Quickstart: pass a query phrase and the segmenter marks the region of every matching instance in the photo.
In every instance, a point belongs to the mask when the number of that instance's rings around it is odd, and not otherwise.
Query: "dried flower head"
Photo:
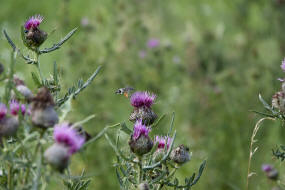
[[[138,122],[137,120],[134,126],[134,132],[132,136],[133,139],[136,140],[142,135],[145,135],[143,136],[148,137],[148,135],[151,130],[151,129],[142,124],[142,120],[138,120]]]
[[[158,143],[158,149],[164,149],[166,144],[167,148],[168,149],[170,145],[171,144],[173,139],[171,137],[165,136],[156,136],[154,142],[155,144]]]
[[[149,41],[147,42],[147,46],[150,48],[154,48],[158,46],[160,45],[158,44],[160,44],[158,39],[154,38],[153,38],[149,39]]]
[[[143,107],[141,106],[151,107],[151,106],[154,102],[156,98],[156,95],[155,94],[151,94],[148,92],[138,92],[140,91],[136,92],[131,96],[130,101],[132,106],[137,107]]]
[[[84,143],[85,142],[85,138],[81,135],[80,135],[76,129],[71,128],[67,122],[64,122],[64,123],[56,125],[54,129],[54,138],[57,143],[63,144],[69,148],[69,153],[72,154],[73,154],[79,150]]]
[[[7,108],[5,104],[1,103],[0,104],[0,120],[4,118],[5,118],[5,117],[7,113]]]
[[[276,108],[282,112],[285,112],[285,93],[281,91],[273,95],[272,100],[272,105],[275,109]]]
[[[52,96],[50,92],[47,87],[43,87],[39,89],[37,94],[36,95],[32,100],[32,108],[31,108],[32,110],[40,108],[44,108],[50,106],[54,106],[55,104]]]
[[[183,164],[189,161],[190,159],[189,148],[188,148],[183,145],[178,146],[177,148],[173,149],[170,155],[171,160],[178,164]]]
[[[40,15],[37,15],[30,17],[26,22],[24,26],[26,30],[35,29],[33,28],[38,28],[39,24],[40,25],[44,18]]]

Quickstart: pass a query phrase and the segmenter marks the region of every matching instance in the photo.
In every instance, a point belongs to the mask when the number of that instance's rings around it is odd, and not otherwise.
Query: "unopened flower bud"
[[[13,136],[16,134],[19,124],[18,119],[15,117],[6,117],[0,120],[0,136],[8,137]]]
[[[166,145],[166,150],[168,150],[173,140],[171,137],[165,136],[156,136],[154,140],[154,144],[159,144],[157,145],[157,149],[154,153],[153,158],[155,162],[156,160],[156,162],[161,160],[165,154],[166,153],[165,151],[165,147]]]
[[[62,144],[61,144],[56,143],[51,146],[45,151],[44,156],[47,161],[50,165],[56,169],[61,172],[63,172],[64,169],[67,168],[67,167],[69,163],[69,159],[70,155],[69,152],[68,147]]]
[[[152,149],[153,145],[153,143],[148,134],[150,132],[150,128],[148,128],[144,125],[143,125],[141,120],[140,120],[136,122],[134,128],[134,133],[133,133],[129,142],[129,145],[132,152],[140,156],[147,153]]]
[[[44,88],[39,89],[39,91],[35,97],[33,98],[31,106],[31,115],[32,123],[37,126],[43,128],[53,127],[57,122],[58,124],[58,116],[54,108],[54,103],[53,98],[48,89],[44,87]]]
[[[281,112],[285,112],[285,93],[280,91],[273,95],[272,100],[272,106],[277,109],[281,111]]]
[[[150,189],[148,184],[146,183],[142,183],[138,185],[138,189],[141,190],[149,190]]]
[[[46,32],[39,29],[39,26],[42,21],[43,21],[43,17],[39,15],[37,15],[32,17],[27,20],[24,27],[25,29],[24,39],[23,39],[25,44],[28,48],[33,49],[33,50],[39,47],[47,38],[47,34]]]
[[[277,170],[275,169],[274,169],[271,171],[266,173],[267,177],[270,179],[275,181],[276,180],[277,180],[279,175]]]
[[[170,155],[171,160],[178,164],[183,164],[189,161],[190,159],[189,148],[188,148],[183,145],[178,146],[177,148],[173,149]]]
[[[264,164],[263,166],[262,164],[262,170],[267,174],[265,175],[269,178],[268,179],[274,180],[274,181],[278,179],[278,172],[277,170],[273,168],[274,167],[268,164]]]
[[[25,99],[29,101],[30,100],[33,98],[33,95],[31,91],[27,86],[23,85],[19,85],[15,87],[17,88],[16,89],[25,97]]]
[[[165,154],[166,153],[164,149],[158,149],[154,152],[153,156],[153,160],[156,162],[160,161],[163,157]]]
[[[52,106],[48,106],[48,107],[41,109],[37,109],[33,111],[32,111],[31,115],[33,124],[39,127],[44,128],[53,127],[57,122],[58,124],[58,116],[56,112]]]

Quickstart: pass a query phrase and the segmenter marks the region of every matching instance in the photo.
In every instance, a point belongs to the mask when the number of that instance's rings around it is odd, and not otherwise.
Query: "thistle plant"
[[[272,95],[271,104],[266,102],[261,95],[260,93],[259,95],[259,99],[260,101],[263,105],[266,110],[266,112],[254,111],[253,112],[263,116],[256,124],[254,129],[252,135],[250,143],[250,149],[248,166],[247,183],[247,190],[249,187],[249,181],[250,177],[257,173],[251,171],[251,161],[253,156],[256,152],[258,149],[258,147],[253,145],[258,141],[255,137],[260,128],[263,121],[267,120],[271,120],[275,121],[277,120],[281,121],[281,122],[284,127],[285,121],[285,80],[281,78],[278,78],[278,81],[281,82],[281,89]],[[278,179],[278,174],[277,170],[273,169],[273,167],[269,165],[264,165],[262,168],[264,172],[266,172],[267,176],[269,179],[277,181]],[[285,159],[285,146],[281,145],[280,147],[275,150],[274,149],[272,150],[273,156],[282,161]],[[285,72],[285,58],[280,66],[283,72]]]
[[[0,105],[0,138],[1,142],[0,155],[1,162],[0,169],[0,186],[4,189],[30,189],[28,190],[46,189],[52,175],[56,175],[63,183],[67,190],[82,190],[87,189],[90,181],[85,175],[84,168],[80,176],[72,176],[69,166],[73,155],[82,151],[89,145],[104,136],[116,154],[115,172],[121,189],[139,189],[143,190],[154,189],[191,189],[199,180],[205,167],[205,161],[201,164],[197,176],[195,172],[181,183],[175,175],[178,169],[189,162],[192,154],[187,146],[183,145],[175,146],[176,131],[173,131],[174,117],[173,113],[169,130],[165,136],[152,136],[152,129],[158,126],[165,115],[158,118],[152,107],[157,96],[148,92],[135,92],[130,98],[130,103],[134,107],[129,119],[134,125],[131,130],[124,122],[105,127],[94,137],[84,130],[84,124],[94,117],[94,114],[78,122],[66,121],[66,117],[71,109],[71,101],[77,97],[85,88],[89,86],[100,70],[100,65],[85,82],[81,79],[66,92],[62,92],[57,65],[53,64],[52,78],[45,78],[45,73],[41,70],[40,57],[58,49],[78,30],[75,28],[56,44],[49,48],[40,48],[50,35],[39,27],[44,20],[43,16],[37,15],[29,18],[21,28],[22,43],[29,49],[32,56],[24,54],[4,29],[3,33],[12,48],[10,67],[1,81],[6,81],[4,90]],[[37,73],[32,72],[31,76],[38,89],[31,90],[23,80],[14,75],[17,55],[27,64],[36,67]],[[121,131],[128,135],[129,141],[124,141],[124,145],[130,150],[123,152],[120,146]],[[111,129],[117,129],[115,143],[107,132]],[[153,48],[158,45],[156,41],[150,43]]]
[[[78,122],[72,121],[64,121],[71,108],[71,101],[75,98],[88,86],[89,86],[100,70],[99,66],[86,82],[81,79],[66,92],[62,92],[57,65],[53,63],[53,72],[51,78],[45,78],[46,74],[41,70],[40,63],[40,56],[49,53],[58,49],[78,30],[75,28],[62,39],[51,47],[41,49],[41,47],[48,38],[49,34],[40,28],[40,25],[44,20],[43,16],[37,15],[28,19],[21,28],[21,33],[23,44],[29,49],[32,56],[23,54],[21,49],[14,43],[12,39],[4,29],[3,33],[12,48],[10,68],[2,74],[1,82],[5,87],[0,98],[0,138],[1,142],[0,155],[1,162],[0,167],[0,183],[1,189],[30,189],[34,190],[41,189],[46,189],[52,175],[56,175],[64,183],[65,189],[80,190],[87,189],[90,180],[86,178],[84,172],[79,176],[72,176],[69,167],[72,155],[78,153],[89,142],[93,142],[97,140],[98,136],[92,138],[83,128],[84,123],[95,117],[92,115],[83,120]],[[37,89],[31,89],[26,85],[24,81],[15,75],[16,56],[21,57],[28,66],[35,66],[38,72],[36,73],[32,72],[31,76],[36,85]]]
[[[190,161],[192,153],[190,153],[188,148],[184,145],[180,145],[175,148],[176,131],[173,131],[174,119],[175,115],[173,112],[171,123],[168,132],[165,136],[155,136],[151,137],[152,129],[158,127],[161,120],[167,115],[163,115],[156,121],[157,116],[156,115],[151,107],[155,101],[156,95],[146,92],[135,92],[130,98],[130,102],[134,109],[129,119],[131,121],[135,123],[132,128],[128,127],[125,123],[117,124],[121,127],[117,128],[115,141],[105,132],[105,137],[115,152],[116,154],[115,170],[121,189],[134,189],[147,190],[152,189],[156,190],[163,189],[191,189],[199,180],[202,174],[206,164],[206,160],[201,164],[197,176],[194,172],[189,178],[185,178],[181,183],[175,175],[178,169],[186,164]],[[129,137],[129,142],[120,142],[121,132],[122,132]],[[124,147],[120,147],[123,143]]]

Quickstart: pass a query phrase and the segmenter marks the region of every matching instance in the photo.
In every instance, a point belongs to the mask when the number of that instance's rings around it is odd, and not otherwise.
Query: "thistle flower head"
[[[10,105],[10,111],[12,115],[16,116],[18,113],[20,109],[20,105],[17,100],[11,100],[10,103],[9,107]]]
[[[30,30],[32,27],[32,29],[36,28],[40,25],[44,18],[40,15],[37,15],[30,17],[26,22],[24,26],[26,30]]]
[[[154,48],[158,46],[160,45],[158,44],[160,44],[158,39],[154,38],[152,38],[148,40],[147,45],[149,48]]]
[[[280,66],[284,73],[285,71],[285,57],[282,62],[281,66]]]
[[[151,107],[151,106],[154,102],[156,98],[156,95],[155,94],[151,94],[148,92],[138,92],[140,91],[136,92],[132,95],[130,99],[132,106],[137,107],[143,107],[141,106]]]
[[[168,149],[170,145],[171,144],[173,139],[171,137],[165,136],[156,136],[154,142],[154,144],[158,143],[158,149],[164,149],[166,144],[167,148]]]
[[[10,113],[15,116],[18,115],[18,114],[21,109],[22,114],[24,115],[26,111],[26,108],[24,104],[21,104],[21,106],[17,100],[11,100],[10,103]]]
[[[5,104],[1,103],[0,104],[0,120],[4,118],[6,116],[7,112],[7,108]]]
[[[135,141],[136,140],[142,135],[145,135],[143,136],[148,137],[148,135],[151,130],[151,129],[142,124],[142,120],[138,120],[138,122],[137,120],[134,126],[134,132],[132,137]]]
[[[63,144],[69,148],[69,153],[72,154],[78,151],[84,143],[85,142],[85,138],[79,134],[78,133],[76,130],[76,129],[71,128],[68,123],[64,122],[66,123],[59,124],[55,126],[54,131],[54,138],[57,143]]]
[[[267,164],[263,164],[262,167],[262,171],[267,172],[269,172],[273,170],[273,167],[271,165]]]

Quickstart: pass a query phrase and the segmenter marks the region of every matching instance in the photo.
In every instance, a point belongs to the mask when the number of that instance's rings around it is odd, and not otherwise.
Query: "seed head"
[[[177,148],[173,149],[170,155],[171,160],[178,164],[183,164],[189,161],[190,159],[189,149],[183,145],[178,146]]]

